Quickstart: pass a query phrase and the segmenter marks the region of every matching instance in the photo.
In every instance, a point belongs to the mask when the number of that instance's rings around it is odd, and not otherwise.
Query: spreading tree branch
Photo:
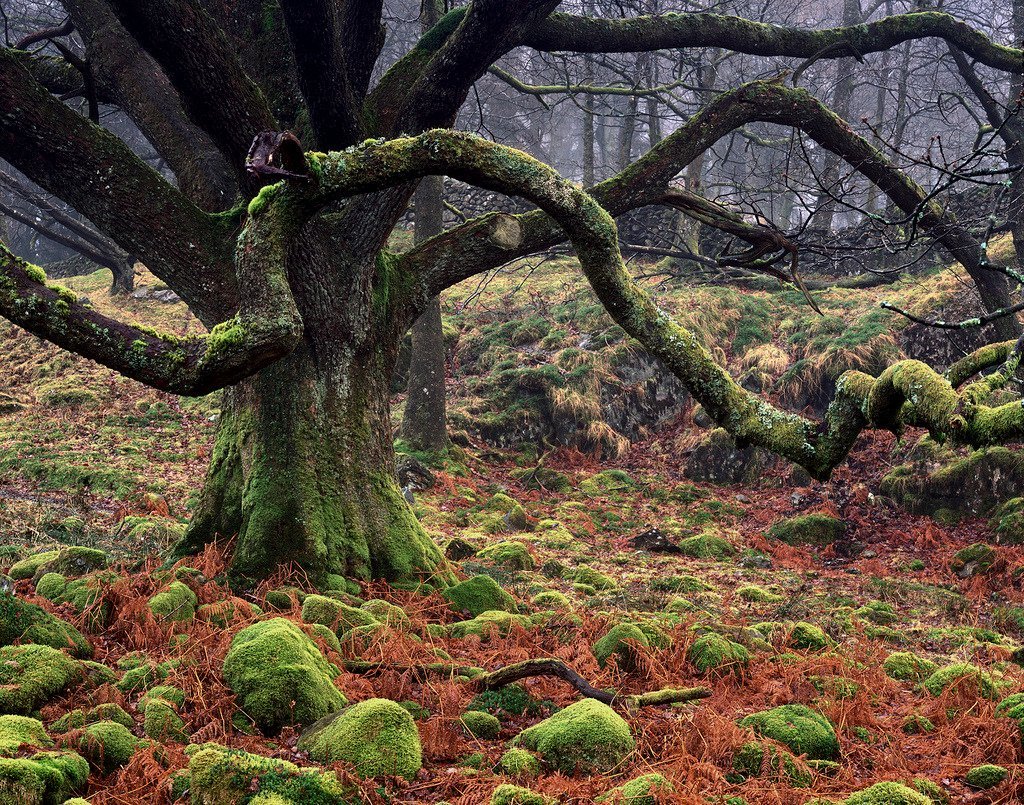
[[[669,14],[622,19],[605,19],[556,13],[534,26],[521,43],[542,51],[571,51],[585,53],[631,52],[693,47],[710,48],[717,47],[752,55],[826,58],[857,57],[890,49],[906,41],[927,38],[942,38],[990,67],[1017,73],[1024,73],[1024,51],[994,43],[985,35],[949,14],[929,11],[890,16],[867,24],[818,30],[806,30],[763,23],[733,16],[705,13]]]

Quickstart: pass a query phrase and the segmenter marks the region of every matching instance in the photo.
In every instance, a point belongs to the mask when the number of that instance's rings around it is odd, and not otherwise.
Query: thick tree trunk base
[[[376,393],[366,394],[366,377],[348,375],[344,384],[309,375],[310,358],[292,356],[225,392],[224,406],[203,494],[184,538],[174,550],[175,557],[193,554],[215,539],[236,538],[230,572],[236,585],[244,587],[286,565],[300,568],[314,584],[322,585],[330,573],[361,580],[376,578],[396,582],[444,582],[452,578],[441,554],[402,495],[394,475],[389,422],[379,421],[365,401],[379,398]]]

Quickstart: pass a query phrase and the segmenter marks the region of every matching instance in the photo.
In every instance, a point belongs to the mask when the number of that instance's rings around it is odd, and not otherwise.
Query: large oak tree
[[[119,138],[59,100],[70,79],[45,58],[10,48],[0,49],[0,155],[45,190],[62,198],[177,292],[210,331],[205,337],[177,338],[104,317],[5,249],[0,254],[0,314],[28,330],[151,386],[187,396],[224,388],[223,411],[203,495],[178,553],[197,551],[216,537],[238,536],[233,567],[238,580],[263,576],[281,562],[296,561],[316,579],[330,573],[398,580],[446,575],[443,560],[403,498],[394,478],[389,385],[402,337],[432,299],[454,283],[568,239],[598,297],[616,321],[676,374],[713,418],[742,442],[764,446],[826,479],[864,429],[919,426],[964,443],[981,446],[1018,438],[1024,433],[1024,409],[1018,403],[988,408],[984,399],[1016,370],[1020,352],[1013,339],[980,351],[941,376],[919,362],[903,360],[875,378],[854,371],[841,377],[835,400],[820,423],[783,411],[738,386],[694,336],[671,320],[629,276],[620,256],[614,216],[649,205],[667,205],[750,243],[751,262],[795,248],[784,236],[698,195],[670,187],[674,177],[724,135],[755,120],[795,127],[872,182],[967,268],[990,314],[1010,305],[1006,273],[989,263],[983,245],[927,192],[812,95],[778,80],[747,83],[715,98],[690,120],[613,178],[583,190],[519,151],[450,129],[476,80],[513,47],[592,53],[706,47],[806,59],[859,57],[923,37],[939,38],[980,64],[1011,73],[1024,72],[1024,52],[997,44],[946,13],[914,12],[847,28],[803,31],[702,12],[613,20],[557,13],[558,0],[476,0],[447,14],[371,87],[384,40],[381,0],[284,0],[227,4],[190,0],[65,0],[64,5],[86,48],[95,93],[132,117],[177,177],[174,186],[143,162]],[[527,199],[539,209],[522,215],[486,214],[393,255],[384,246],[423,177],[438,174]],[[1013,318],[993,316],[1007,339],[1018,331]],[[1002,368],[965,386],[982,369]],[[276,133],[292,125],[303,139]]]

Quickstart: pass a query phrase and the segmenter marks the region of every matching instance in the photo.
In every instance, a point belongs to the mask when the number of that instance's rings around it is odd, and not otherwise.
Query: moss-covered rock
[[[84,658],[91,656],[92,648],[85,636],[73,626],[33,604],[28,603],[12,593],[0,591],[0,646],[6,646],[16,641],[43,645],[56,649],[65,649],[75,657]]]
[[[130,729],[134,728],[134,720],[120,705],[112,702],[102,704],[90,709],[76,709],[68,712],[51,724],[50,730],[55,733],[60,734],[85,727],[87,725],[101,721],[113,721]]]
[[[545,590],[533,596],[530,600],[532,605],[546,609],[563,610],[571,609],[572,605],[568,597],[562,593],[556,590]]]
[[[55,556],[40,563],[33,574],[34,578],[39,579],[47,573],[52,572],[58,573],[66,577],[72,577],[81,576],[107,567],[109,561],[105,552],[101,550],[82,546],[68,546],[58,550]]]
[[[1014,497],[1000,506],[990,521],[990,526],[994,532],[996,543],[1000,545],[1015,546],[1024,544],[1024,497]]]
[[[0,714],[29,715],[48,701],[67,690],[72,685],[85,679],[85,673],[81,664],[62,651],[46,646],[31,644],[27,645],[0,647]]]
[[[845,800],[844,805],[932,805],[931,799],[923,794],[902,784],[894,782],[881,782],[854,794]]]
[[[165,699],[154,697],[148,697],[144,706],[144,732],[147,737],[161,743],[172,742],[187,743],[189,736],[188,730],[184,721],[178,713],[176,705]]]
[[[148,605],[150,611],[157,620],[164,622],[186,622],[194,619],[198,600],[196,594],[187,585],[180,581],[173,581],[167,588],[150,598]]]
[[[53,746],[53,742],[49,737],[42,723],[36,719],[20,715],[2,715],[0,719],[0,757],[11,757],[22,745],[43,749]]]
[[[574,582],[580,584],[586,584],[598,591],[605,591],[614,589],[618,586],[618,582],[611,577],[583,563],[573,570],[570,575],[570,579]]]
[[[812,760],[834,760],[838,758],[840,750],[837,736],[831,723],[822,715],[804,705],[792,704],[778,707],[749,715],[740,721],[740,726],[750,728],[760,736],[770,738],[786,745],[796,754],[805,755]]]
[[[890,678],[902,681],[908,681],[919,682],[933,674],[938,668],[937,664],[932,661],[910,652],[892,652],[883,663],[883,669]]]
[[[972,788],[980,790],[986,790],[994,787],[1000,784],[1008,775],[1008,770],[1002,766],[991,764],[984,764],[971,768],[965,775],[964,782]]]
[[[208,743],[190,748],[189,785],[192,805],[240,805],[254,802],[257,797],[262,797],[265,803],[272,795],[293,804],[306,803],[313,805],[349,805],[351,798],[332,772],[325,773],[315,769],[303,769],[287,761],[265,757]]]
[[[675,788],[663,775],[656,773],[649,773],[633,779],[622,785],[598,797],[595,801],[599,803],[621,803],[625,805],[654,805],[675,792]]]
[[[100,721],[89,725],[84,728],[78,742],[78,750],[92,765],[103,773],[108,774],[126,765],[139,746],[139,740],[123,725],[113,721]]]
[[[949,805],[950,799],[947,793],[936,783],[926,778],[915,778],[911,784],[914,789],[929,798],[934,805]]]
[[[494,690],[483,691],[475,696],[467,706],[467,710],[476,710],[485,711],[497,716],[504,720],[511,716],[535,716],[550,711],[545,709],[544,704],[533,697],[525,687],[517,683],[513,683]]]
[[[678,544],[679,551],[682,555],[697,558],[704,558],[722,560],[729,558],[736,553],[736,549],[728,540],[716,533],[710,531],[681,540]]]
[[[504,774],[512,778],[523,779],[533,778],[539,775],[541,771],[540,761],[529,751],[518,748],[511,748],[504,753],[498,763],[498,769]]]
[[[736,590],[736,596],[745,601],[752,603],[779,603],[785,600],[785,596],[773,593],[757,585],[744,585]]]
[[[595,657],[603,669],[614,655],[617,666],[623,670],[629,672],[635,669],[637,660],[637,647],[650,648],[650,640],[636,624],[626,622],[615,625],[601,638],[594,645],[592,650]]]
[[[50,550],[39,552],[13,564],[7,573],[12,579],[17,580],[32,579],[35,575],[39,568],[48,562],[56,560],[59,555],[59,550]]]
[[[955,663],[939,669],[927,677],[922,684],[925,689],[934,696],[940,695],[951,686],[961,687],[975,695],[987,698],[996,698],[999,689],[992,676],[973,664],[965,663]]]
[[[291,622],[280,617],[255,624],[239,632],[233,639],[223,667],[224,678],[238,697],[241,708],[264,732],[273,734],[285,725],[294,723],[311,724],[326,716],[341,710],[347,701],[332,681],[340,673],[335,666],[327,662],[313,641]]]
[[[361,777],[370,778],[385,775],[395,775],[412,779],[422,766],[422,750],[415,722],[408,711],[395,702],[385,699],[370,699],[358,703],[311,726],[301,737],[298,746],[309,754],[312,759],[323,763],[344,762],[352,765]]]
[[[608,706],[594,699],[584,699],[556,713],[547,719],[523,731],[513,740],[513,744],[538,752],[548,767],[568,774],[578,771],[585,773],[605,773],[620,765],[634,749],[635,743],[628,724]]]
[[[950,567],[957,576],[964,578],[985,573],[994,565],[998,557],[997,549],[990,545],[983,543],[975,543],[956,552],[951,559]]]
[[[526,546],[521,542],[514,540],[505,540],[484,548],[476,555],[480,558],[487,560],[500,567],[510,570],[526,571],[535,569],[537,563]]]
[[[527,629],[533,625],[529,618],[525,616],[501,611],[485,611],[473,619],[452,624],[447,628],[448,635],[455,638],[463,638],[469,635],[487,637],[493,634],[506,635],[517,627]]]
[[[526,788],[510,784],[502,784],[495,789],[490,800],[490,805],[552,805],[553,800],[541,794]]]
[[[411,624],[411,620],[403,608],[382,599],[372,599],[360,605],[359,609],[370,614],[377,622],[388,627],[401,630],[408,628]]]
[[[813,651],[821,651],[832,647],[835,643],[821,628],[809,623],[800,621],[796,623],[791,627],[785,644],[791,648]]]
[[[579,489],[584,495],[595,497],[614,496],[619,493],[635,489],[638,485],[629,474],[622,470],[612,469],[602,471],[582,480],[579,485]]]
[[[470,710],[463,714],[460,719],[465,730],[471,735],[478,738],[489,740],[497,738],[501,728],[501,723],[498,718],[484,711],[476,710]]]
[[[379,622],[371,613],[349,605],[325,596],[312,594],[306,596],[302,606],[302,618],[304,622],[312,624],[321,624],[333,630],[339,637],[351,629],[358,627],[375,625]]]
[[[697,638],[691,645],[687,653],[687,659],[699,673],[728,670],[739,671],[749,664],[750,658],[749,651],[742,645],[714,632],[710,632]]]
[[[55,805],[63,803],[85,788],[89,774],[89,763],[75,752],[40,752],[28,758],[0,758],[0,802],[15,805]]]
[[[468,612],[472,618],[488,611],[503,611],[513,613],[518,611],[515,601],[509,593],[502,589],[492,577],[485,575],[478,575],[447,588],[442,593],[455,612]]]
[[[846,526],[843,521],[825,514],[813,513],[785,519],[774,524],[767,532],[769,537],[792,545],[807,545],[823,547],[843,538],[846,532]]]

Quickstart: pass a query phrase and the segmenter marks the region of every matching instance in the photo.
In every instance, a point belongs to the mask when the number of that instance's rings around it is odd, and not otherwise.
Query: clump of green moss
[[[163,698],[147,695],[144,706],[144,732],[146,736],[163,744],[170,741],[182,743],[187,743],[189,736],[185,723],[177,711],[177,705]]]
[[[525,545],[521,542],[513,540],[505,540],[485,548],[479,552],[478,556],[508,570],[518,570],[522,571],[533,570],[536,566],[536,562]]]
[[[793,624],[789,632],[786,643],[789,647],[799,649],[814,651],[821,651],[832,647],[835,643],[821,628],[803,621]]]
[[[900,730],[907,734],[925,734],[934,731],[935,727],[932,721],[926,717],[916,713],[906,716]]]
[[[620,786],[598,797],[595,801],[599,803],[627,803],[631,805],[655,805],[666,796],[675,792],[674,786],[662,775],[658,773],[650,773],[635,778]]]
[[[1002,766],[991,764],[984,764],[972,768],[966,774],[964,780],[967,785],[975,789],[986,790],[995,787],[1005,779],[1008,775],[1008,770]]]
[[[708,531],[682,540],[677,544],[681,555],[697,558],[705,558],[721,560],[728,558],[736,553],[735,547],[727,540],[719,535],[712,532]]]
[[[532,622],[526,616],[500,611],[486,611],[470,620],[454,623],[447,627],[447,631],[450,636],[456,638],[463,638],[469,635],[475,635],[486,638],[492,634],[506,635],[517,627],[526,629],[532,626]]]
[[[537,777],[541,771],[540,762],[533,754],[526,750],[517,748],[511,748],[504,753],[498,763],[499,770],[507,776],[520,779]]]
[[[91,656],[92,649],[86,638],[76,628],[39,607],[28,603],[11,593],[0,591],[0,646],[6,646],[17,640],[26,643],[34,643],[57,649],[65,649],[75,656],[82,658]]]
[[[370,699],[358,703],[313,725],[300,739],[298,747],[308,752],[311,758],[323,763],[345,762],[351,764],[360,776],[367,778],[389,775],[401,776],[412,779],[422,766],[422,750],[415,722],[408,711],[395,702],[385,699]]]
[[[578,770],[584,773],[605,773],[622,763],[636,746],[627,723],[608,706],[594,699],[584,699],[556,713],[547,719],[521,732],[513,741],[514,745],[537,751],[549,767],[567,774]]]
[[[288,761],[264,757],[208,743],[188,748],[190,756],[188,786],[192,805],[235,805],[246,802],[252,803],[260,796],[264,802],[274,802],[269,798],[275,795],[285,802],[319,805],[349,805],[350,797],[332,772],[324,773],[314,769],[302,769]]]
[[[687,658],[697,671],[703,674],[727,670],[739,671],[750,663],[750,654],[744,646],[714,632],[709,632],[695,639],[688,650]]]
[[[225,661],[223,671],[225,680],[238,697],[241,708],[265,733],[274,734],[285,725],[295,723],[310,724],[343,708],[347,701],[332,681],[339,673],[337,668],[326,661],[313,641],[291,622],[280,618],[257,623],[239,632],[233,639]]]
[[[854,617],[871,622],[877,625],[888,625],[894,623],[898,617],[892,605],[881,601],[870,601],[852,613]]]
[[[773,593],[761,587],[754,585],[744,585],[736,590],[736,595],[742,600],[753,603],[779,603],[785,600],[785,596]]]
[[[515,601],[509,593],[502,589],[492,577],[485,575],[477,575],[465,581],[447,588],[442,593],[456,612],[468,612],[473,618],[487,611],[503,611],[513,613],[518,611]]]
[[[599,591],[604,591],[613,589],[618,586],[616,580],[597,570],[585,564],[581,564],[570,573],[569,578],[575,583],[588,585]]]
[[[923,794],[902,784],[894,782],[881,782],[854,794],[845,800],[845,805],[932,805],[932,800]]]
[[[977,695],[987,698],[994,698],[998,693],[999,688],[992,676],[976,666],[968,663],[955,663],[936,670],[921,683],[925,689],[934,696],[938,696],[952,686],[965,686]]]
[[[625,471],[614,469],[602,471],[582,480],[579,485],[580,492],[591,497],[615,496],[619,492],[632,490],[638,485]]]
[[[919,682],[933,674],[938,668],[937,664],[910,652],[892,652],[883,663],[883,669],[890,678],[902,681],[908,681]]]
[[[378,621],[370,612],[346,604],[329,597],[313,594],[305,596],[302,606],[302,618],[305,623],[323,625],[331,629],[339,636],[357,627],[377,625]]]
[[[834,728],[824,716],[804,705],[790,704],[749,715],[740,721],[740,726],[753,729],[758,735],[775,740],[786,745],[795,753],[805,755],[812,760],[834,760],[839,756],[840,748]]]
[[[0,801],[20,805],[47,805],[65,802],[86,786],[89,774],[89,763],[75,752],[41,752],[27,758],[0,758]]]
[[[474,737],[489,740],[497,738],[501,728],[501,722],[494,716],[484,711],[476,710],[468,710],[460,719],[467,732]]]
[[[154,617],[163,622],[186,622],[194,619],[198,600],[196,595],[187,585],[180,581],[174,581],[164,590],[150,598],[148,606]]]
[[[533,697],[525,687],[517,683],[513,683],[494,690],[483,691],[475,696],[467,706],[467,710],[482,710],[501,717],[529,715],[534,716],[546,712],[544,704]]]
[[[82,728],[89,724],[101,721],[113,721],[131,729],[134,725],[134,720],[121,706],[115,703],[104,703],[90,709],[77,709],[67,712],[51,725],[51,731],[59,734]]]
[[[126,726],[113,721],[99,721],[85,727],[78,742],[78,750],[95,767],[106,775],[127,764],[139,746],[139,741]]]
[[[793,545],[809,545],[823,547],[843,538],[846,532],[846,526],[843,521],[825,514],[813,513],[785,519],[775,524],[767,531],[769,537]]]
[[[556,590],[545,590],[531,597],[531,604],[538,607],[560,610],[566,610],[571,609],[572,605],[568,597]]]
[[[37,553],[13,564],[7,574],[14,580],[32,579],[41,566],[55,559],[59,556],[59,550],[50,550]]]
[[[9,757],[14,755],[20,746],[31,746],[37,748],[47,748],[52,746],[53,742],[49,737],[42,723],[36,719],[20,715],[1,715],[0,720],[0,757]]]
[[[951,559],[950,568],[959,576],[964,578],[985,573],[992,567],[997,558],[997,551],[993,546],[982,543],[975,543],[956,552]]]
[[[360,609],[367,612],[383,625],[398,629],[406,629],[411,623],[410,618],[403,608],[382,599],[372,599],[360,605]]]
[[[637,660],[637,646],[646,648],[650,646],[650,640],[636,624],[626,622],[615,625],[601,638],[593,646],[593,653],[602,669],[614,655],[619,668],[628,672],[635,669]]]
[[[502,784],[495,789],[490,800],[490,805],[550,805],[554,801],[541,794],[526,788],[509,784]]]
[[[0,712],[10,714],[29,715],[52,698],[62,693],[75,683],[84,680],[86,674],[81,664],[63,652],[47,646],[28,644],[24,645],[0,647]]]

